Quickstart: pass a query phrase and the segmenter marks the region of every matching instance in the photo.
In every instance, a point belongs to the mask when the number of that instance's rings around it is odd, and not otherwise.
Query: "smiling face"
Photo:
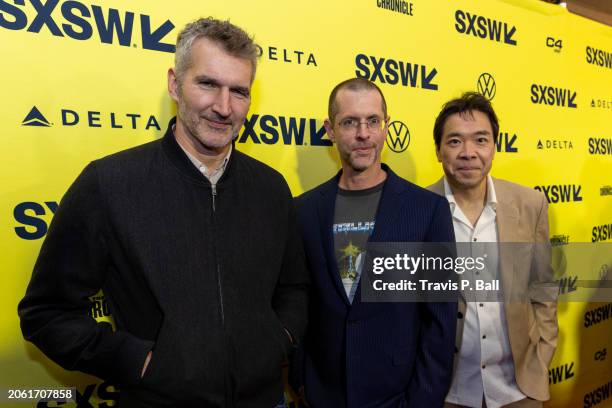
[[[369,169],[380,169],[381,155],[387,132],[386,118],[382,108],[382,98],[378,91],[374,89],[353,90],[347,89],[341,89],[336,96],[337,112],[332,123],[327,119],[325,126],[330,139],[335,143],[340,155],[341,162],[345,171],[363,172]]]
[[[250,61],[230,55],[217,44],[207,38],[201,38],[194,41],[191,51],[191,62],[188,69],[178,79],[173,68],[168,72],[168,85],[170,96],[178,103],[177,120],[175,134],[177,138],[191,139],[193,145],[203,147],[208,150],[222,150],[227,148],[243,124],[250,105],[250,93],[253,68]]]
[[[479,111],[467,111],[449,116],[444,124],[440,146],[436,153],[438,161],[442,163],[447,180],[454,189],[478,189],[486,185],[486,178],[491,169],[495,148],[492,127],[487,115]]]

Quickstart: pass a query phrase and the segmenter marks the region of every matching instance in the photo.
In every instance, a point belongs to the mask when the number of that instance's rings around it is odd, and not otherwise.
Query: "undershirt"
[[[359,283],[366,245],[374,229],[375,218],[384,182],[373,187],[362,190],[350,190],[338,189],[334,214],[333,231],[335,256],[339,271],[348,299],[352,303]]]

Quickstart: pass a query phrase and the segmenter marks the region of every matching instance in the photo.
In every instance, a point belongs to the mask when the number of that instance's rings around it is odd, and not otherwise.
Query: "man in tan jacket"
[[[468,93],[446,103],[435,121],[434,136],[438,161],[442,163],[445,176],[428,189],[448,198],[450,205],[457,242],[466,242],[475,247],[483,243],[497,243],[492,246],[502,288],[505,292],[504,302],[490,302],[468,301],[460,297],[459,305],[454,375],[452,384],[445,403],[445,408],[468,407],[542,407],[542,401],[549,399],[548,380],[548,367],[555,350],[558,331],[554,286],[547,286],[548,297],[534,295],[526,290],[521,300],[507,300],[508,293],[524,288],[533,289],[533,283],[527,283],[535,265],[538,270],[538,281],[552,282],[552,270],[550,266],[547,201],[540,192],[506,181],[492,178],[489,174],[494,156],[499,127],[496,115],[489,101],[478,93]],[[536,244],[501,245],[508,242]]]

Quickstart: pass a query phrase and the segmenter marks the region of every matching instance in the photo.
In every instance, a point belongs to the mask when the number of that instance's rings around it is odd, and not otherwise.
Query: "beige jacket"
[[[548,380],[548,368],[556,348],[558,332],[557,313],[557,305],[555,301],[547,301],[531,298],[530,302],[509,302],[505,304],[505,311],[510,343],[515,369],[516,381],[520,390],[528,397],[543,401],[550,399]],[[510,182],[493,178],[497,200],[496,215],[499,238],[499,242],[549,243],[548,204],[544,195],[536,191]],[[543,273],[540,280],[553,282],[553,273],[550,261],[550,251],[539,251],[536,258],[534,251],[517,257],[516,251],[505,251],[500,247],[501,288],[516,288],[527,282],[527,273],[522,271],[530,271],[533,262],[537,260]],[[458,315],[456,351],[460,347],[463,329],[463,318],[466,308],[466,302],[460,298]],[[444,197],[444,183],[442,179],[427,188]],[[548,299],[555,296],[557,289],[548,287]]]

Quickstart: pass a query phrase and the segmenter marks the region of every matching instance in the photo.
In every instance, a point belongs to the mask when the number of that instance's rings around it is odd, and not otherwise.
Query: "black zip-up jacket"
[[[175,140],[172,131],[173,120],[162,139],[97,160],[88,165],[63,197],[42,247],[25,296],[18,307],[24,337],[37,345],[44,353],[66,369],[79,370],[113,382],[121,388],[121,406],[273,407],[282,397],[281,365],[292,345],[286,329],[294,339],[300,339],[305,331],[307,308],[307,274],[290,191],[283,177],[276,171],[234,149],[226,169],[214,193],[208,180],[195,168]],[[102,288],[110,306],[116,329],[89,316],[90,298]],[[139,377],[147,352],[153,350],[152,358],[143,378]]]

